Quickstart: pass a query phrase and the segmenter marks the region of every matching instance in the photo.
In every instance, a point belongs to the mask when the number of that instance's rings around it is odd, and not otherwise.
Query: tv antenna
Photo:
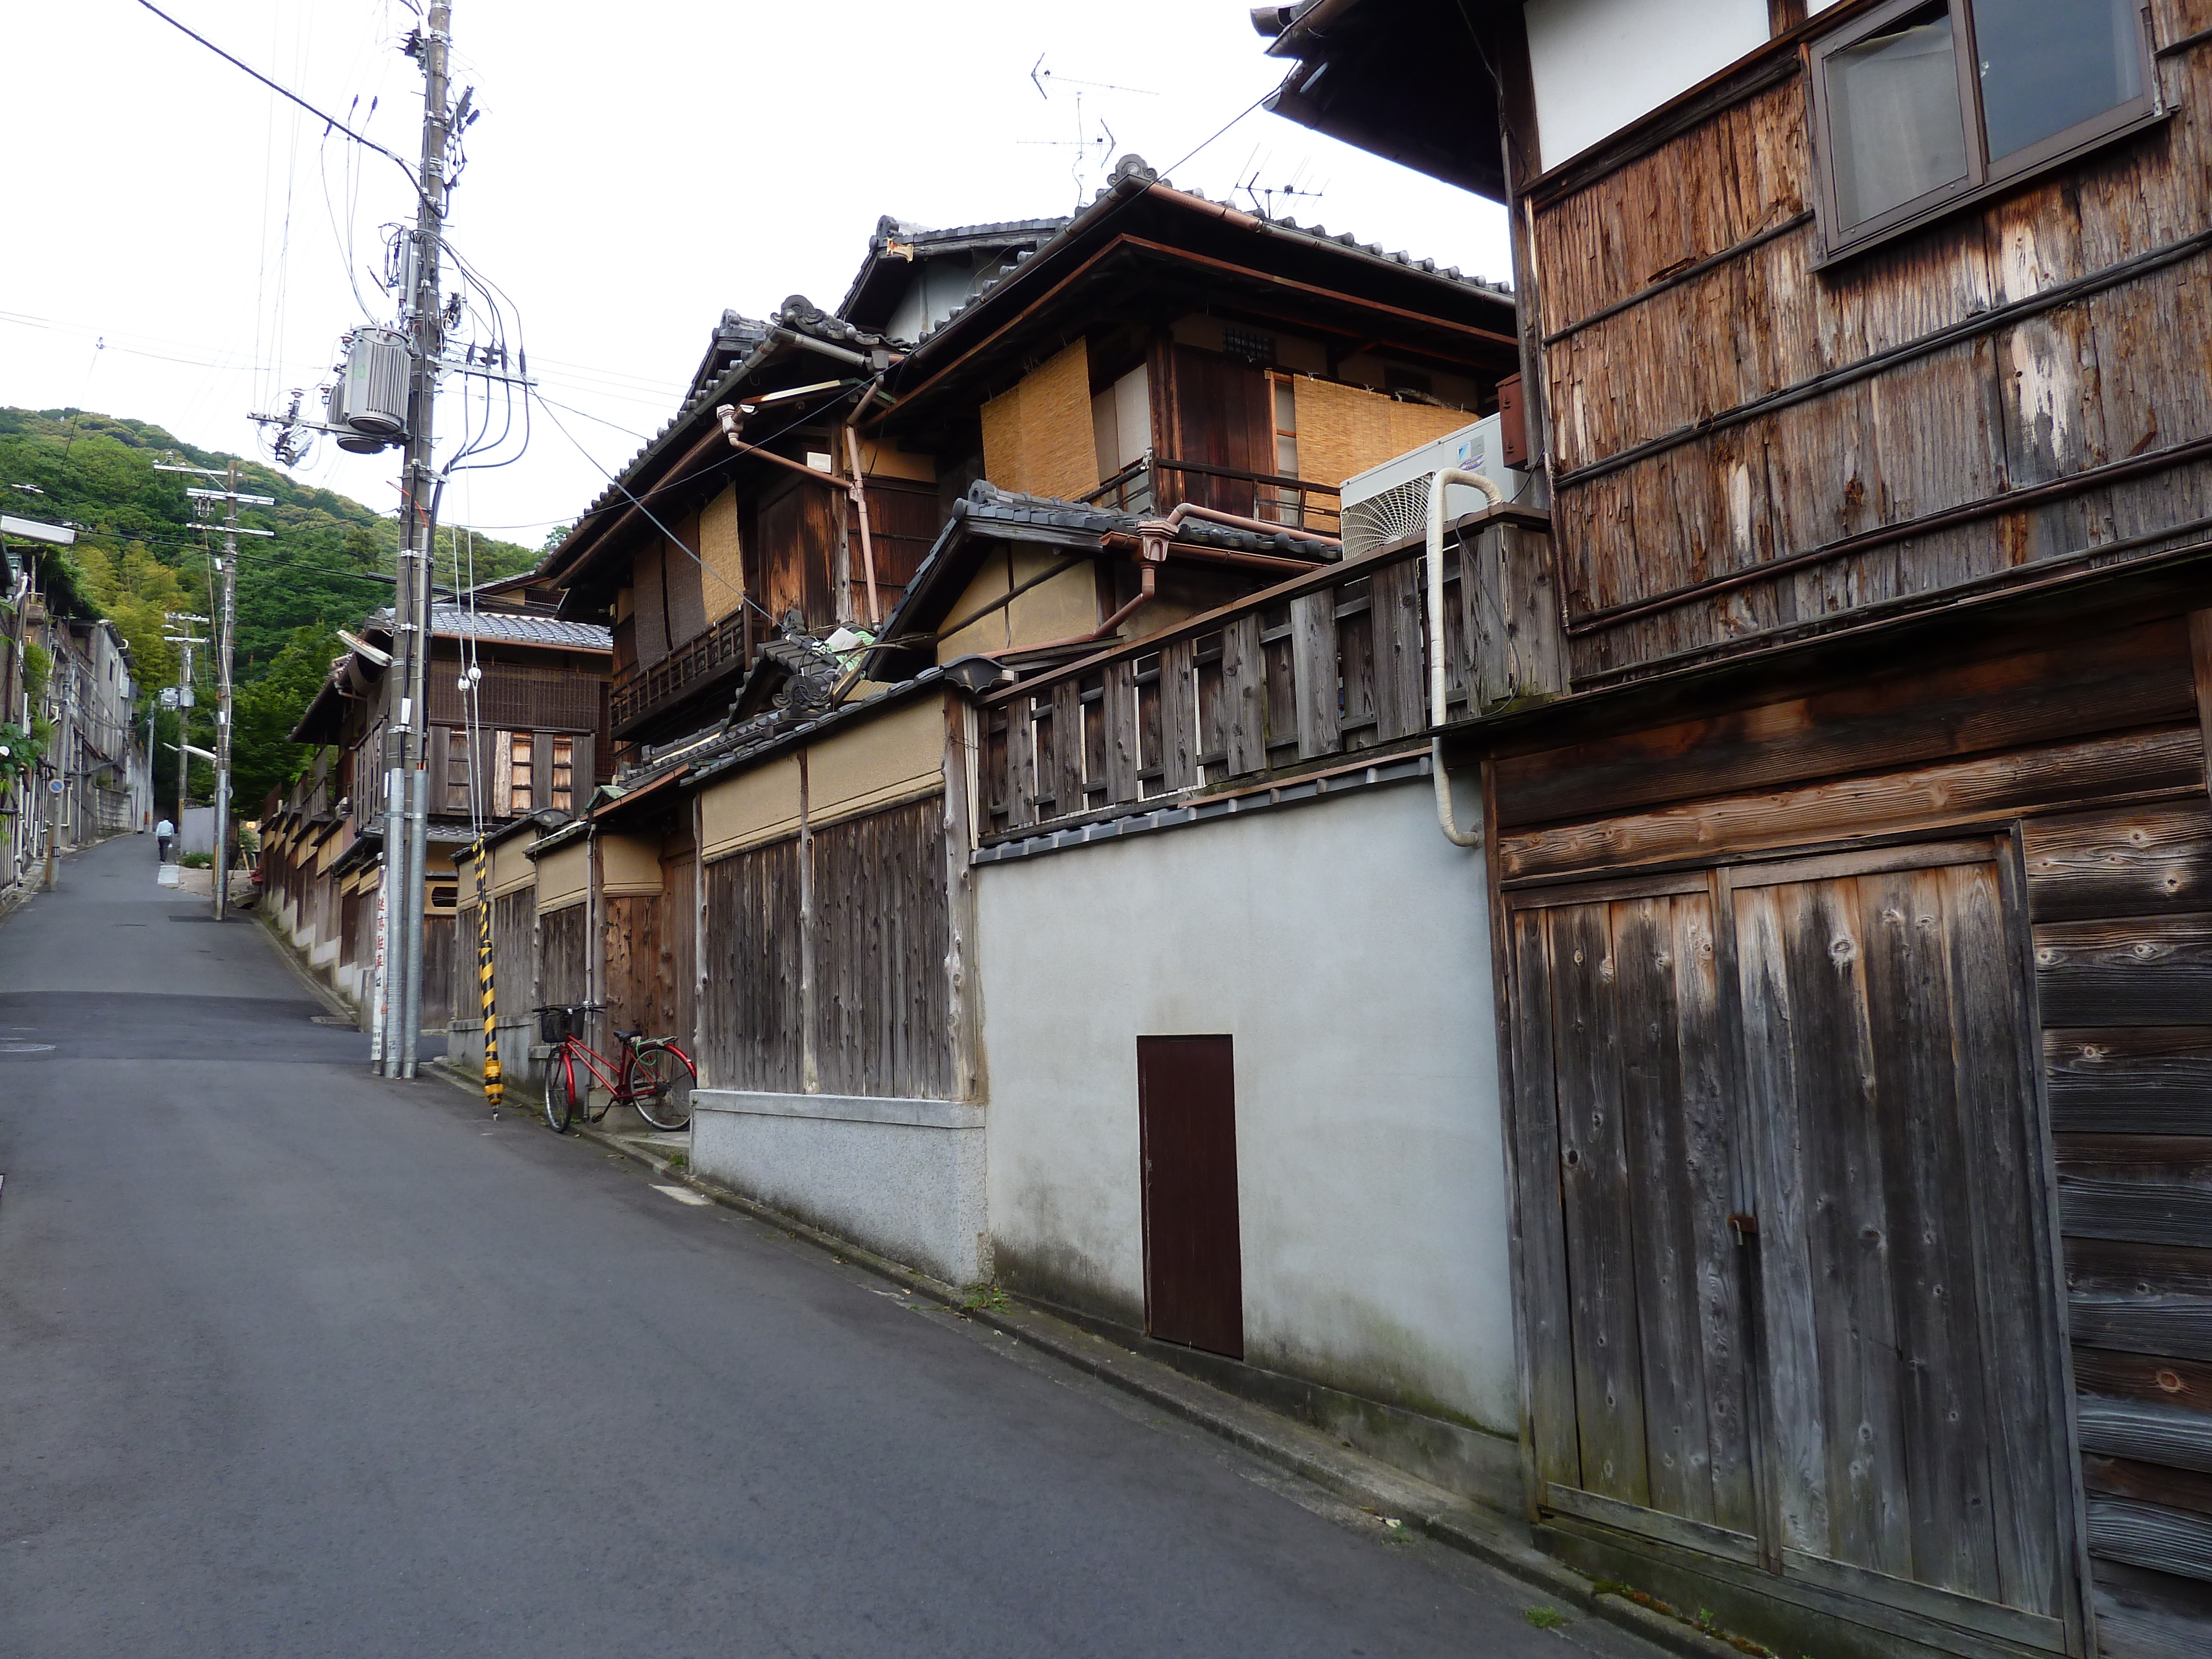
[[[1076,209],[1081,210],[1094,167],[1102,177],[1112,161],[1119,140],[1104,118],[1086,116],[1085,100],[1087,93],[1156,97],[1159,94],[1146,89],[1058,75],[1045,64],[1045,54],[1040,53],[1029,75],[1042,100],[1050,102],[1055,93],[1065,88],[1074,101],[1072,138],[1017,141],[1025,147],[1061,148],[1073,151],[1070,171],[1076,189]]]
[[[1307,189],[1301,186],[1305,167],[1303,162],[1286,182],[1279,186],[1268,187],[1259,183],[1266,165],[1263,161],[1235,187],[1246,195],[1255,211],[1261,217],[1273,219],[1276,199],[1280,198],[1286,204],[1299,198],[1320,199],[1325,192],[1322,189]]]

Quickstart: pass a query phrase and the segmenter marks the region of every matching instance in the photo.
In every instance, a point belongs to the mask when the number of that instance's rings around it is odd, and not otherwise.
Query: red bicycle
[[[588,1121],[598,1121],[614,1103],[629,1103],[653,1128],[679,1131],[689,1124],[696,1072],[692,1060],[672,1039],[644,1039],[641,1030],[617,1030],[612,1033],[619,1046],[618,1058],[603,1055],[586,1043],[578,1031],[584,1015],[604,1011],[604,1004],[550,1005],[538,1008],[543,1039],[555,1046],[548,1059],[544,1109],[546,1121],[556,1133],[566,1133],[580,1103]],[[605,1092],[596,1110],[591,1105],[593,1082]]]

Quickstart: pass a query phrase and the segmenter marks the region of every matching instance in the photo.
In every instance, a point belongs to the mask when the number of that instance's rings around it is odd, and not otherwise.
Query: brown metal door
[[[1990,1635],[2055,1650],[2081,1651],[2057,1275],[2020,927],[2008,898],[2009,850],[1983,841],[1734,870],[1721,876],[1732,927],[1756,1170],[1775,1550],[1783,1572]]]
[[[1137,1052],[1148,1334],[1158,1339],[1240,1358],[1243,1347],[1232,1044],[1228,1036],[1139,1037]]]

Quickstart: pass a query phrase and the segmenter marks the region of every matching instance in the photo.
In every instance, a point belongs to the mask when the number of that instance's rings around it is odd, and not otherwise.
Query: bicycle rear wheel
[[[574,1110],[573,1062],[565,1047],[556,1048],[549,1059],[544,1092],[544,1116],[549,1127],[557,1133],[565,1133],[569,1126]]]
[[[651,1083],[651,1093],[639,1095],[633,1102],[641,1115],[655,1128],[671,1132],[684,1129],[691,1120],[693,1088],[696,1084],[696,1068],[680,1049],[665,1040],[639,1043],[635,1054],[635,1064]]]

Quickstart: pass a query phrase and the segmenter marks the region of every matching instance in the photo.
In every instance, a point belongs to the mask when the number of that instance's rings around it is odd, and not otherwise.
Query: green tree
[[[268,793],[296,779],[313,755],[313,747],[293,742],[289,735],[329,675],[333,659],[343,649],[333,633],[313,625],[295,629],[258,680],[236,695],[233,735],[234,799],[240,816],[256,816]]]

